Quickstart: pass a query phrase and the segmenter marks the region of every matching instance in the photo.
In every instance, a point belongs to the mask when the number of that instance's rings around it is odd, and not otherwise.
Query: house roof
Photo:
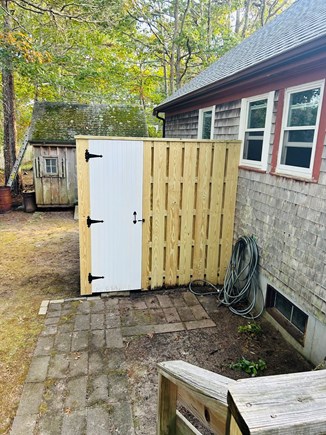
[[[165,100],[154,109],[156,113],[179,100],[187,97],[199,90],[210,86],[234,75],[243,73],[250,68],[310,42],[326,35],[326,0],[297,0],[293,5],[266,25],[247,38],[201,73]]]
[[[35,102],[32,118],[32,127],[29,142],[34,143],[75,143],[74,136],[79,135],[108,136],[147,137],[148,135],[144,111],[139,106],[123,106],[91,105],[70,103],[54,102]]]

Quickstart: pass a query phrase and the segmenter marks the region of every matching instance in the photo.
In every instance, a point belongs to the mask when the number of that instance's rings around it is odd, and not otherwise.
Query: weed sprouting
[[[251,361],[243,357],[241,357],[237,362],[233,363],[230,364],[230,368],[236,370],[241,370],[250,375],[253,377],[260,373],[264,371],[267,367],[266,361],[262,359],[259,359],[256,363],[255,361]]]
[[[262,329],[260,325],[258,323],[254,322],[248,322],[248,324],[246,325],[242,325],[238,327],[238,332],[242,333],[246,333],[252,335],[259,335],[262,333]]]

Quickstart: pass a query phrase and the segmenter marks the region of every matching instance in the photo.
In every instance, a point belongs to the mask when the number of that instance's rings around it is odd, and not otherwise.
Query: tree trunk
[[[2,74],[3,111],[4,133],[4,150],[5,172],[5,182],[7,183],[12,169],[16,160],[16,130],[15,107],[14,85],[13,76],[13,72],[3,67]]]
[[[251,0],[246,0],[245,5],[244,18],[244,22],[242,30],[242,38],[245,38],[248,26],[249,20],[249,15],[251,4]]]
[[[5,183],[7,183],[12,169],[16,160],[16,128],[15,105],[14,80],[13,75],[13,69],[9,52],[2,69],[2,84],[3,104],[4,150],[5,172]],[[4,35],[6,41],[7,36],[10,31],[10,20],[9,13],[5,13],[3,24]],[[2,0],[1,2],[3,10],[8,11],[9,0]]]

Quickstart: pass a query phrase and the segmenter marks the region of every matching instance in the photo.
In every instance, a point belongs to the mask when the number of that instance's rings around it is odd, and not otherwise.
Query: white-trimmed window
[[[240,164],[263,170],[267,169],[268,150],[269,146],[272,120],[274,97],[274,92],[261,95],[242,99],[241,106],[239,137],[242,143],[241,152]]]
[[[321,108],[324,86],[324,81],[319,81],[286,89],[285,95],[284,108],[278,160],[277,172],[297,176],[310,178],[312,174]]]
[[[202,109],[199,110],[198,131],[198,138],[201,139],[213,139],[214,129],[215,107],[216,106],[211,106],[213,107],[209,107]]]
[[[46,157],[45,159],[44,157],[44,164],[45,174],[48,176],[53,176],[58,175],[58,159],[56,158],[50,158]]]

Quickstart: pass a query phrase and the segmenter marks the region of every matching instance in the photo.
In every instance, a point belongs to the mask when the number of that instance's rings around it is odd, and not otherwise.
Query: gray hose
[[[223,288],[219,289],[210,282],[203,280],[195,280],[189,283],[189,290],[196,295],[217,295],[218,301],[218,305],[222,304],[228,307],[233,313],[248,319],[257,319],[262,313],[264,308],[262,291],[258,283],[257,276],[257,268],[259,260],[259,253],[257,244],[253,236],[242,236],[237,241],[233,248],[231,258],[226,273]],[[203,293],[194,291],[192,287],[195,283],[208,285],[215,290]],[[258,314],[252,314],[259,296],[261,297],[261,308]],[[239,306],[241,303],[241,309]]]

